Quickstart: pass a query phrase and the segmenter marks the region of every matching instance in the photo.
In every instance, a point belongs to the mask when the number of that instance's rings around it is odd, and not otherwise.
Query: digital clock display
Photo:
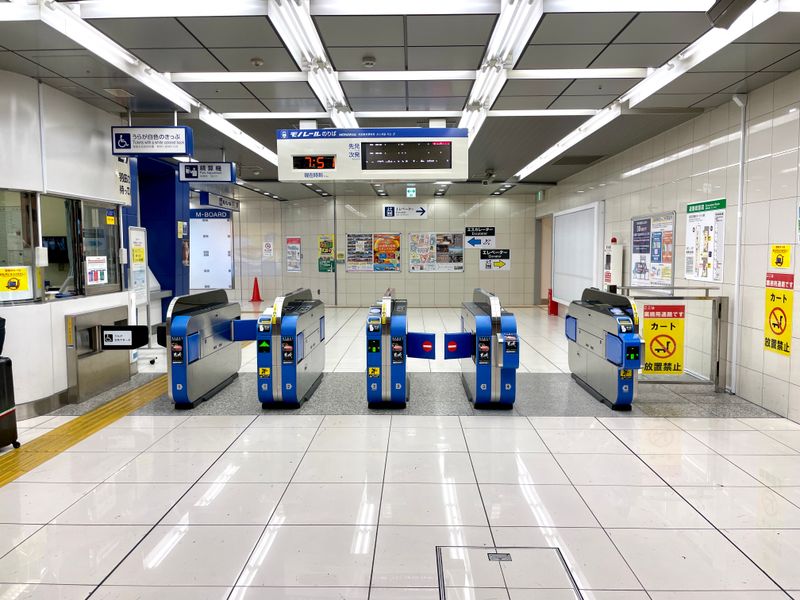
[[[293,155],[293,168],[297,170],[330,170],[336,168],[336,155]]]
[[[450,141],[424,141],[422,142],[361,142],[361,149],[362,169],[366,171],[373,170],[405,170],[428,169],[452,169],[452,145]]]

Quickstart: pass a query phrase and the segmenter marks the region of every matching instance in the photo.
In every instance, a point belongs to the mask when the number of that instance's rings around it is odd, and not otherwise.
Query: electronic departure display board
[[[389,141],[385,142],[361,142],[361,155],[362,169],[366,171],[377,170],[441,169],[450,169],[452,165],[452,141]]]
[[[304,156],[293,155],[293,169],[310,170],[336,169],[336,159],[335,155],[302,155]]]

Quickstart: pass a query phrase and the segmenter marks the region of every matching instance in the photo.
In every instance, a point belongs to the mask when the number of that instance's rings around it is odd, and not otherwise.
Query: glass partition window
[[[33,273],[34,257],[35,213],[36,199],[35,194],[0,190],[0,301],[32,300],[36,291]]]
[[[75,217],[79,207],[78,201],[44,195],[40,199],[41,227],[41,245],[47,249],[48,261],[48,266],[43,269],[42,276],[44,286],[48,295],[75,295],[78,289],[77,267],[78,269]]]
[[[81,227],[83,242],[83,267],[84,288],[86,295],[111,291],[109,286],[121,290],[119,268],[119,246],[120,248],[118,217],[118,209],[111,205],[103,205],[84,202]]]

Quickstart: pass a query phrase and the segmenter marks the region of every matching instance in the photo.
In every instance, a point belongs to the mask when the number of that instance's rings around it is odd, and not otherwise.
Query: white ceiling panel
[[[460,96],[458,97],[423,97],[419,98],[411,97],[408,98],[408,110],[462,110],[465,103],[465,97]]]
[[[58,77],[56,73],[28,59],[9,51],[0,52],[0,70],[6,70],[35,78],[50,77]]]
[[[126,18],[124,19],[98,19],[90,21],[91,25],[98,29],[125,48],[197,48],[203,45],[183,27],[177,19],[171,18]]]
[[[353,111],[372,111],[395,110],[406,110],[406,101],[405,97],[351,97],[347,97]]]
[[[316,99],[304,98],[274,98],[272,99],[264,99],[263,101],[267,106],[270,111],[277,112],[314,112],[324,110],[321,105]]]
[[[593,63],[591,67],[616,68],[633,68],[660,67],[683,49],[686,45],[680,44],[620,44],[614,43],[601,53]]]
[[[82,47],[43,23],[38,21],[29,21],[11,22],[1,21],[0,26],[0,45],[11,50],[25,50],[82,49]]]
[[[405,82],[399,81],[349,81],[340,83],[348,97],[357,97],[361,98],[372,97],[405,97],[406,93]]]
[[[473,82],[465,80],[449,80],[445,81],[411,81],[407,83],[408,87],[408,95],[416,97],[452,97],[459,96],[466,97],[472,88]]]
[[[548,108],[557,109],[600,109],[617,99],[617,95],[603,95],[581,96],[572,96],[562,95],[555,100]]]
[[[284,48],[256,47],[249,47],[245,48],[210,48],[211,53],[224,64],[229,71],[251,71],[256,70],[272,72],[279,71],[295,71],[299,70],[291,56]],[[250,62],[254,57],[263,60],[263,65],[257,68]]]
[[[496,15],[439,15],[435,16],[408,16],[407,21],[407,41],[409,46],[443,46],[484,45],[488,42],[496,19]]]
[[[751,72],[760,70],[789,56],[800,50],[800,44],[748,44],[734,43],[724,48],[693,69],[694,72],[721,71],[747,71]],[[798,32],[798,41],[800,41],[800,32]]]
[[[532,96],[511,96],[501,95],[491,108],[494,110],[539,110],[548,108],[551,103],[555,100],[556,95]]]
[[[370,70],[405,70],[405,52],[403,47],[383,47],[373,46],[371,47],[345,48],[329,48],[329,55],[336,70],[341,71]],[[363,59],[366,55],[375,59],[374,67],[366,68],[363,64]]]
[[[304,82],[252,82],[244,85],[258,98],[316,98],[310,86]]]
[[[267,17],[263,16],[255,16],[253,17],[206,17],[184,18],[180,19],[184,26],[207,47],[283,47],[282,43],[272,27]]]
[[[248,99],[244,98],[235,99],[231,98],[207,98],[202,101],[213,110],[219,112],[261,112],[266,110],[265,105],[253,98]]]
[[[734,72],[694,73],[690,72],[683,75],[673,82],[663,88],[660,92],[666,94],[684,94],[703,93],[708,94],[720,91],[738,81],[746,77],[749,73]]]
[[[613,94],[620,95],[628,90],[641,80],[637,79],[581,79],[573,82],[564,92],[565,95],[608,95]]]
[[[206,98],[253,98],[252,94],[241,84],[237,83],[218,83],[179,83],[178,85],[197,98],[203,99]]]
[[[162,72],[217,71],[223,71],[224,67],[209,51],[203,48],[176,48],[172,49],[135,49],[131,51],[152,67]]]
[[[517,65],[517,69],[571,68],[586,68],[604,50],[605,45],[580,44],[570,45],[536,44],[528,46]]]
[[[467,47],[408,47],[408,70],[462,70],[479,68],[484,52],[484,46],[471,46]]]
[[[395,46],[404,46],[403,16],[323,16],[314,18],[323,41],[329,47]]]
[[[655,94],[647,98],[636,107],[638,108],[688,108],[707,97],[710,94],[699,93],[694,94]]]
[[[557,95],[563,92],[570,84],[571,80],[558,79],[550,80],[519,80],[515,79],[507,82],[501,93],[501,96],[549,95]]]
[[[693,42],[711,28],[711,23],[704,13],[640,13],[622,32],[614,41],[620,43],[679,43],[688,44]]]
[[[576,44],[585,43],[589,44],[602,43],[609,43],[633,17],[635,13],[551,13],[544,16],[533,37],[532,44]]]
[[[126,75],[112,66],[108,63],[85,50],[41,50],[39,51],[20,51],[21,55],[64,77],[125,77]]]

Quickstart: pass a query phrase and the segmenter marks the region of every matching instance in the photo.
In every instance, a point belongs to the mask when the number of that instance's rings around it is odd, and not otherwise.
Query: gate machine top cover
[[[298,407],[312,394],[321,381],[325,363],[325,307],[323,302],[313,298],[311,290],[301,288],[275,299],[273,306],[265,310],[258,320],[256,337],[257,353],[258,398],[263,407],[285,408]]]
[[[478,408],[512,408],[515,399],[516,385],[516,371],[519,366],[519,338],[514,314],[503,309],[497,296],[481,288],[475,288],[472,302],[462,303],[461,327],[463,332],[445,334],[445,359],[461,359],[462,379],[469,399]]]
[[[370,408],[386,407],[397,408],[405,408],[409,394],[406,361],[407,357],[435,360],[435,334],[407,332],[407,300],[395,298],[395,289],[388,289],[381,300],[368,310],[366,336],[367,400]]]
[[[635,304],[629,297],[601,291],[595,288],[588,288],[583,291],[581,299],[570,304],[565,323],[565,332],[569,342],[569,366],[574,379],[597,398],[616,410],[629,410],[636,395],[638,371],[641,367],[641,354],[642,340],[638,334],[638,317]]]

